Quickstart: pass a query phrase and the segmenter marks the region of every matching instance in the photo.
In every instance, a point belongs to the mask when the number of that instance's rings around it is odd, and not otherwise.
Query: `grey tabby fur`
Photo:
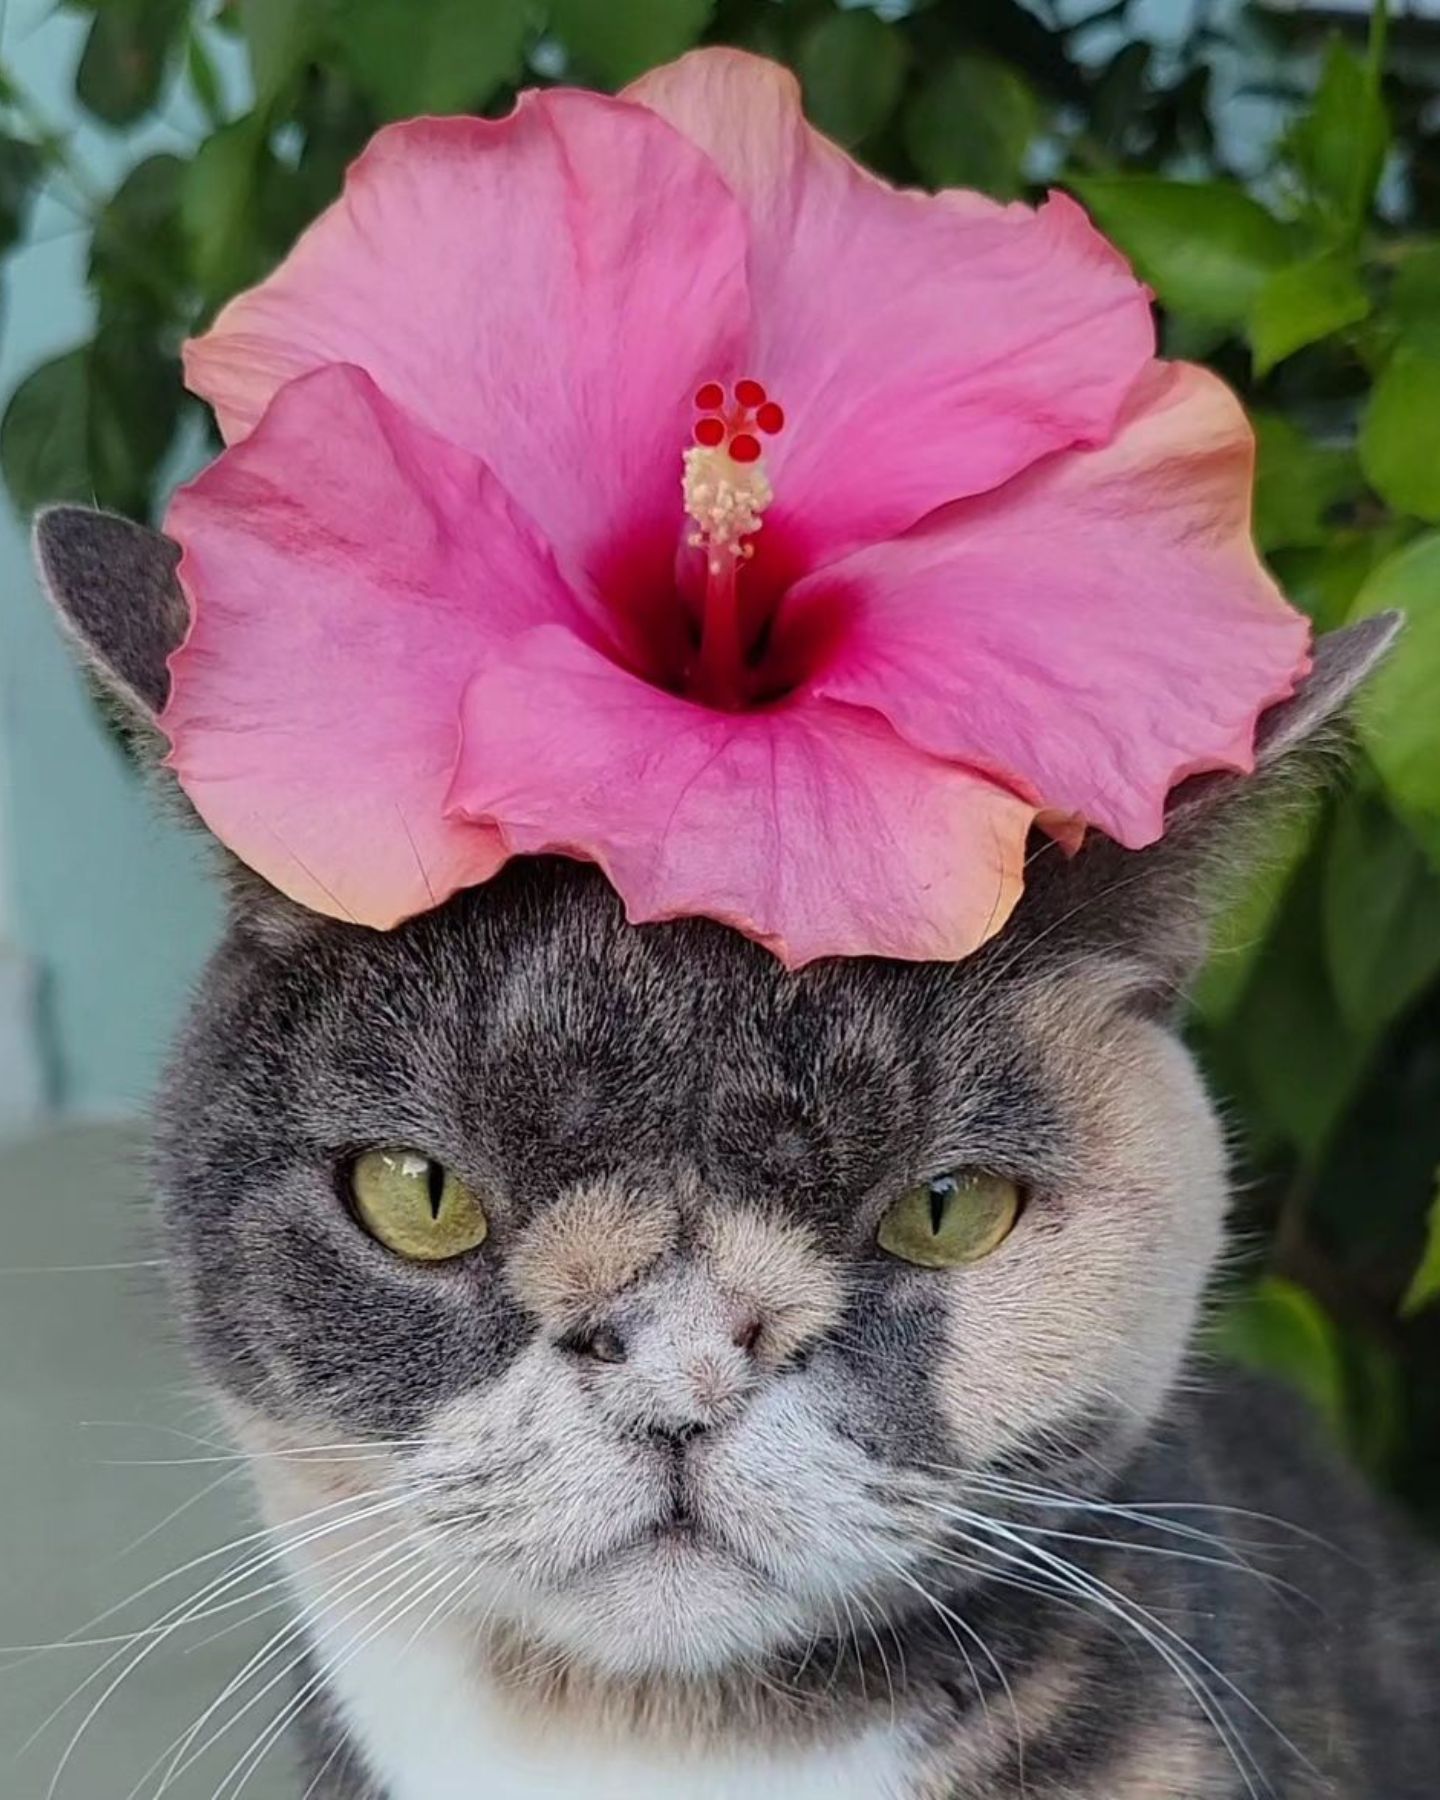
[[[754,944],[705,921],[633,929],[596,873],[561,861],[527,863],[386,935],[306,914],[245,882],[171,1065],[160,1108],[156,1163],[175,1275],[197,1354],[222,1398],[277,1529],[316,1506],[409,1495],[395,1538],[458,1597],[448,1621],[491,1689],[543,1733],[688,1747],[820,1745],[899,1722],[905,1800],[1233,1800],[1252,1794],[1429,1800],[1440,1764],[1433,1675],[1440,1610],[1432,1562],[1316,1438],[1297,1401],[1206,1365],[1195,1336],[1227,1206],[1221,1132],[1173,1027],[1176,991],[1200,954],[1207,898],[1263,832],[1267,800],[1312,769],[1311,746],[1394,635],[1388,619],[1325,642],[1310,686],[1266,721],[1267,775],[1190,783],[1163,844],[1134,854],[1096,839],[1074,859],[1038,849],[1021,906],[1001,937],[959,967],[842,960],[789,974]],[[66,508],[40,523],[41,560],[63,617],[133,710],[154,713],[179,625],[168,546]],[[403,1264],[355,1228],[336,1174],[359,1149],[420,1145],[486,1197],[493,1230],[484,1248],[453,1266]],[[983,1263],[938,1274],[888,1260],[873,1243],[883,1209],[916,1180],[973,1163],[1017,1179],[1029,1200],[1013,1236]],[[383,1800],[316,1656],[302,1720],[311,1800]]]

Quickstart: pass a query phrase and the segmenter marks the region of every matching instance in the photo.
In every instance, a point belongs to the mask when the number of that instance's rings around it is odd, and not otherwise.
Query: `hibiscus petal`
[[[637,537],[646,537],[656,579],[667,579],[681,528],[680,455],[690,436],[696,383],[734,368],[748,322],[743,218],[716,170],[690,143],[645,109],[594,94],[561,90],[525,95],[507,119],[423,119],[382,130],[350,171],[343,196],[307,232],[275,275],[225,308],[209,333],[186,347],[187,379],[215,408],[227,440],[251,431],[278,385],[317,365],[345,361],[365,368],[388,397],[427,427],[483,458],[560,554],[602,582],[596,563],[623,523],[634,573]]]
[[[1003,925],[1020,891],[1024,841],[1034,810],[985,779],[911,750],[875,715],[818,702],[750,713],[713,712],[643,683],[560,627],[543,627],[496,651],[465,692],[462,743],[449,805],[455,815],[496,825],[507,848],[518,853],[561,852],[597,862],[621,894],[632,922],[696,915],[719,919],[767,945],[791,967],[828,955],[880,954],[912,960],[965,956]]]
[[[1256,554],[1248,527],[1254,440],[1239,404],[1219,380],[1198,367],[1157,365],[1138,385],[1114,441],[1105,448],[1059,455],[991,495],[957,504],[902,539],[866,550],[799,586],[789,598],[783,632],[813,631],[817,615],[831,618],[832,659],[813,681],[815,693],[879,710],[908,741],[925,750],[990,769],[1042,807],[1078,815],[1134,848],[1160,836],[1167,791],[1186,775],[1208,769],[1250,770],[1256,719],[1266,707],[1291,693],[1308,666],[1309,626],[1283,599]]]
[[[778,64],[734,50],[710,48],[642,77],[625,94],[662,114],[711,156],[747,211],[750,231],[750,286],[755,317],[751,370],[784,406],[789,424],[767,456],[778,497],[766,526],[783,524],[788,553],[810,567],[849,548],[893,534],[944,502],[987,491],[1049,451],[1108,438],[1130,385],[1155,350],[1148,295],[1074,202],[1057,193],[1037,211],[955,192],[934,196],[893,189],[867,173],[803,121],[798,83]]]
[[[466,681],[493,635],[523,629],[542,619],[578,617],[548,554],[481,462],[409,421],[356,369],[332,366],[285,387],[254,431],[175,498],[166,527],[183,548],[180,576],[192,609],[192,630],[172,661],[172,695],[160,721],[181,786],[220,840],[279,889],[317,911],[384,928],[490,876],[505,858],[496,834],[442,815],[458,744],[458,704]]]

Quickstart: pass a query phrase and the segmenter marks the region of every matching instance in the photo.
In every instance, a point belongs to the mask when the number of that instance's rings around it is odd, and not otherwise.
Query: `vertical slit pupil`
[[[929,1205],[932,1234],[939,1235],[951,1195],[951,1191],[945,1184],[935,1183],[929,1188]]]
[[[438,1221],[443,1200],[446,1180],[445,1170],[437,1161],[429,1160],[426,1175],[428,1200],[433,1221]]]

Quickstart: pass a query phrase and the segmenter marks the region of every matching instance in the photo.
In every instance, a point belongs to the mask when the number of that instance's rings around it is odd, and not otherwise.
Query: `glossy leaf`
[[[808,113],[816,126],[846,145],[855,144],[883,126],[895,107],[903,83],[906,61],[904,39],[869,11],[838,12],[820,21],[802,40],[797,61]]]
[[[580,69],[606,86],[618,87],[655,65],[679,55],[696,43],[710,18],[713,0],[550,0],[549,25]]]
[[[1407,626],[1384,666],[1372,677],[1356,715],[1362,741],[1392,800],[1436,865],[1440,867],[1440,651],[1440,533],[1429,533],[1382,563],[1361,589],[1351,615],[1357,618],[1398,607],[1407,615]]]
[[[1189,183],[1151,175],[1085,176],[1070,183],[1102,228],[1129,255],[1139,275],[1150,284],[1162,304],[1205,321],[1236,327],[1244,325],[1268,280],[1292,261],[1293,236],[1290,230],[1241,189],[1225,183]]]
[[[89,397],[88,352],[83,346],[39,366],[18,385],[0,422],[0,464],[11,499],[23,514],[53,500],[89,501],[92,493],[87,432]]]
[[[1263,861],[1223,909],[1212,926],[1209,958],[1191,993],[1191,1003],[1200,1018],[1213,1027],[1219,1027],[1232,1017],[1249,983],[1295,874],[1310,847],[1322,809],[1316,797],[1280,816],[1270,834]]]
[[[109,0],[95,14],[76,74],[76,95],[89,112],[110,126],[122,127],[132,124],[154,106],[179,46],[188,11],[186,0]]]
[[[145,515],[158,468],[170,444],[184,393],[178,359],[161,348],[152,333],[123,321],[103,321],[89,350],[88,379],[87,451],[94,501],[130,515]]]
[[[186,280],[186,248],[180,220],[181,196],[188,166],[174,155],[162,154],[147,158],[132,169],[96,218],[91,245],[90,280],[108,301],[114,303],[123,297],[150,306],[158,320],[174,305]]]
[[[1254,521],[1257,540],[1266,551],[1289,546],[1325,545],[1333,535],[1326,516],[1330,509],[1359,487],[1359,472],[1353,453],[1336,446],[1318,444],[1279,412],[1255,411],[1251,416],[1257,439],[1257,458]]]
[[[85,501],[132,513],[144,512],[157,464],[171,440],[181,395],[178,365],[147,338],[104,325],[94,340],[33,370],[15,392],[0,424],[0,467],[13,502],[25,513],[57,498]]]
[[[1303,1166],[1314,1166],[1322,1158],[1365,1076],[1375,1046],[1358,1038],[1340,1010],[1328,977],[1320,879],[1324,867],[1319,845],[1296,873],[1241,1001],[1227,1025],[1248,1087],[1266,1122],[1284,1136]]]
[[[1394,509],[1433,522],[1440,522],[1440,357],[1403,341],[1378,379],[1365,411],[1360,438],[1360,457],[1368,479]]]
[[[1263,1278],[1249,1293],[1225,1310],[1214,1329],[1217,1346],[1223,1354],[1247,1367],[1286,1380],[1303,1392],[1336,1432],[1344,1429],[1347,1401],[1346,1371],[1342,1340],[1332,1319],[1306,1290],[1276,1275]]]
[[[522,72],[524,46],[529,27],[528,0],[431,0],[420,19],[413,0],[336,0],[335,44],[358,85],[385,118],[396,119],[418,114],[459,112],[482,106],[502,84],[517,80]]]
[[[1371,310],[1371,301],[1350,257],[1332,252],[1291,265],[1274,273],[1257,293],[1247,329],[1258,375],[1264,376],[1279,362],[1303,348],[1335,334],[1365,319]]]
[[[1324,880],[1324,907],[1327,960],[1335,997],[1350,1028],[1365,1039],[1378,1035],[1440,975],[1440,875],[1410,831],[1376,795],[1360,791],[1349,794],[1339,805],[1327,847]]]
[[[1413,1316],[1440,1300],[1440,1181],[1437,1181],[1437,1195],[1429,1213],[1426,1239],[1419,1264],[1402,1303],[1402,1312],[1407,1316]]]
[[[325,9],[313,0],[240,0],[239,12],[248,48],[256,101],[266,108],[289,86],[318,42],[325,19]]]
[[[1018,72],[1006,65],[984,57],[964,56],[951,60],[925,86],[906,112],[905,139],[911,156],[927,182],[936,187],[970,187],[1004,200],[1022,192],[1024,158],[1042,120],[1033,90]]]
[[[1440,244],[1430,244],[1408,255],[1397,271],[1389,298],[1390,313],[1404,341],[1413,348],[1440,358]]]
[[[1345,623],[1364,584],[1381,562],[1404,546],[1412,534],[1405,523],[1392,521],[1374,527],[1354,526],[1333,531],[1314,546],[1271,548],[1267,558],[1289,599],[1310,617],[1318,630],[1331,630]],[[1353,465],[1354,458],[1342,452]],[[1358,467],[1353,478],[1358,482]]]
[[[1288,154],[1306,182],[1319,209],[1344,228],[1357,224],[1369,210],[1389,147],[1390,129],[1383,101],[1372,89],[1365,62],[1337,38],[1329,48],[1313,107],[1292,130],[1287,141]]]
[[[1142,113],[1147,99],[1149,78],[1154,53],[1152,45],[1143,41],[1132,41],[1122,46],[1106,68],[1096,87],[1093,111],[1093,125],[1097,138],[1112,150],[1118,151]]]
[[[259,121],[251,114],[207,138],[185,171],[181,194],[181,217],[190,247],[192,270],[201,289],[212,301],[223,300],[260,274],[260,254],[257,242],[258,192],[261,159],[265,148]]]
[[[33,143],[13,137],[0,135],[0,255],[10,249],[19,239],[24,229],[34,192],[43,172],[44,160],[42,153]]]
[[[192,27],[188,37],[186,49],[186,65],[191,87],[213,129],[218,128],[225,120],[224,96],[217,69],[199,30]]]

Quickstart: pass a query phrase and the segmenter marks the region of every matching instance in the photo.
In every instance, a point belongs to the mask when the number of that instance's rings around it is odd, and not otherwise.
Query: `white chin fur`
[[[624,1677],[651,1674],[700,1678],[756,1656],[805,1631],[805,1622],[793,1601],[716,1549],[686,1541],[661,1540],[636,1546],[571,1584],[563,1593],[531,1603],[524,1622],[531,1631],[602,1674]]]

